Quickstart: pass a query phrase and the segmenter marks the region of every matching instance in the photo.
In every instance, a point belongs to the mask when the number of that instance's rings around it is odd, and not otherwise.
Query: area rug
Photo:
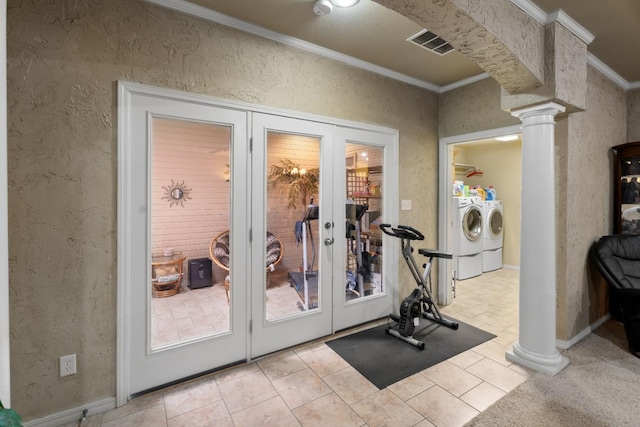
[[[397,338],[386,333],[387,326],[383,325],[327,342],[326,344],[377,387],[381,389],[478,345],[495,337],[494,335],[457,320],[450,319],[460,324],[458,330],[453,330],[445,326],[423,321],[414,334],[415,338],[425,342],[425,349],[421,350]]]
[[[568,350],[562,352],[570,361],[569,365],[556,375],[552,376],[541,373],[535,373],[525,382],[484,411],[466,425],[476,427],[546,426],[605,427],[636,426],[640,425],[640,410],[638,406],[638,396],[640,396],[640,360],[629,353],[626,347],[622,349],[607,339],[592,333]]]

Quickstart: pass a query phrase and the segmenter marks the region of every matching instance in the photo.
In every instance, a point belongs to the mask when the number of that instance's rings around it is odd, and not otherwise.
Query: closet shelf
[[[455,171],[455,175],[464,175],[465,177],[469,177],[477,175],[481,176],[483,173],[477,166],[465,164],[455,163],[454,165]]]

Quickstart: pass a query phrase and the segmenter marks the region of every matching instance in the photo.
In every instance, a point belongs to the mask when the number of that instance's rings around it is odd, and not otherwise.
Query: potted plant
[[[13,410],[9,408],[4,407],[0,400],[0,426],[5,427],[22,427],[21,421],[21,417]]]
[[[317,193],[319,186],[319,168],[304,169],[298,164],[288,159],[281,159],[280,164],[271,166],[268,178],[268,184],[270,188],[278,189],[284,194],[288,194],[288,208],[297,209],[297,204],[299,201],[304,208],[307,204],[307,198]]]

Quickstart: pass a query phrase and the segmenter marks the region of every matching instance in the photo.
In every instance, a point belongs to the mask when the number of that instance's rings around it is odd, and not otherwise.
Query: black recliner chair
[[[591,248],[588,255],[609,286],[610,292],[610,309],[612,316],[623,323],[630,350],[636,357],[640,357],[640,235],[611,235],[601,237]]]

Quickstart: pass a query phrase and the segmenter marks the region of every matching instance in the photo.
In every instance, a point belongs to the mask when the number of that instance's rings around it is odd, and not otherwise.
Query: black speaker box
[[[213,286],[212,275],[212,261],[208,258],[203,258],[199,259],[193,259],[188,262],[189,276],[189,289],[195,289]]]

